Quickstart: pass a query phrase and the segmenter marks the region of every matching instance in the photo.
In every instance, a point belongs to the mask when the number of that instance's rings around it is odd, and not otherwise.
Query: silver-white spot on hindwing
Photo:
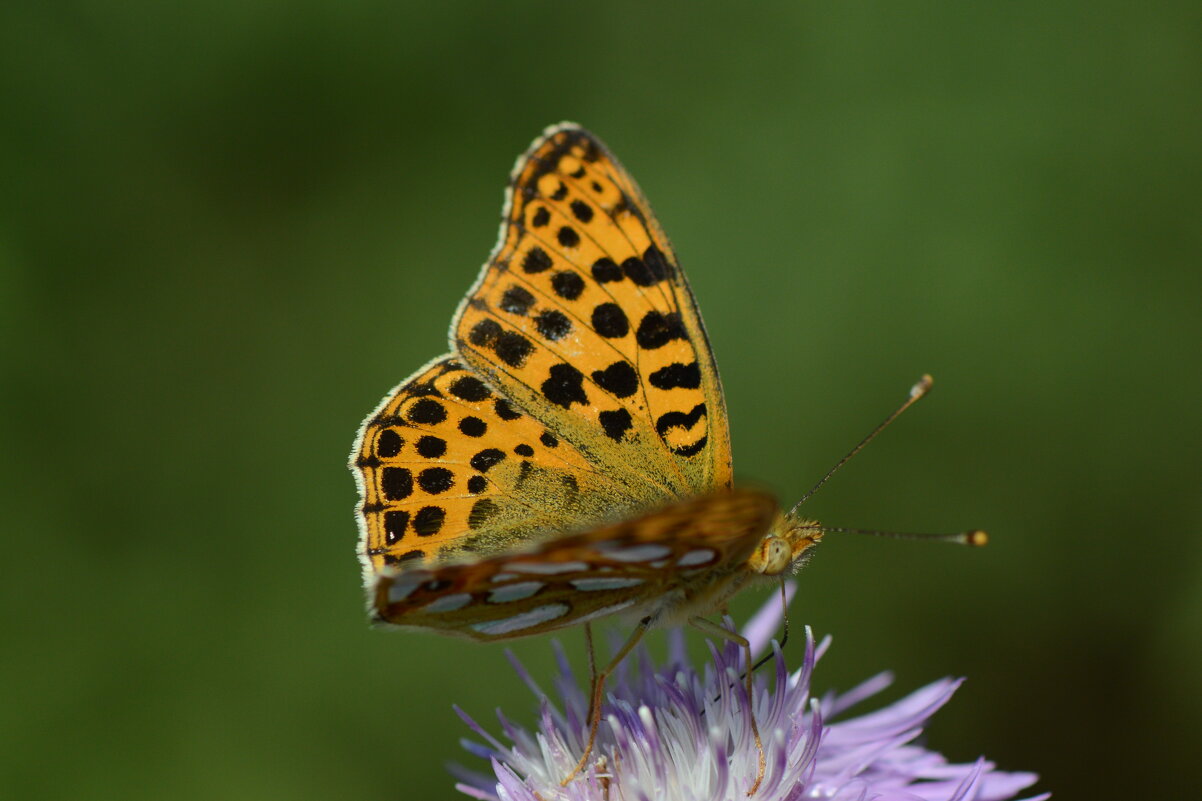
[[[388,590],[388,602],[395,603],[405,600],[426,578],[426,576],[411,575],[396,577],[391,583]]]
[[[583,578],[571,580],[570,583],[576,590],[587,591],[610,590],[635,586],[645,583],[643,578],[604,577],[596,578]]]
[[[506,564],[506,569],[513,572],[540,575],[554,575],[571,572],[581,572],[589,569],[589,564],[582,562],[577,561],[573,562],[512,562]]]
[[[689,567],[707,564],[715,558],[716,552],[711,549],[705,548],[689,551],[677,560],[677,566],[682,567]]]
[[[565,615],[571,610],[567,603],[554,603],[538,607],[511,617],[495,620],[472,624],[471,628],[483,634],[490,635],[502,635],[533,627]]]
[[[638,545],[606,549],[604,553],[607,558],[623,562],[647,562],[660,559],[671,554],[671,549],[667,546],[656,544],[643,544]]]
[[[464,607],[470,603],[472,599],[471,594],[465,593],[457,593],[441,597],[422,607],[420,611],[430,613],[438,613],[455,611]]]
[[[576,619],[574,623],[582,623],[617,613],[634,605],[635,601],[633,598],[625,601],[598,609],[591,612]]]
[[[489,592],[487,599],[489,603],[502,603],[525,599],[535,594],[545,586],[544,582],[534,581],[529,581],[502,586]]]

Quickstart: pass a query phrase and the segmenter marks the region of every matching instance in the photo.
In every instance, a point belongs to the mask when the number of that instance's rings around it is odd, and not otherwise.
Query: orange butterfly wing
[[[647,501],[647,505],[731,486],[731,455],[722,388],[698,309],[671,247],[634,180],[598,140],[579,126],[565,124],[550,128],[517,163],[513,172],[498,246],[452,323],[452,344],[463,360],[519,405],[534,410],[551,430],[578,448],[597,469]]]
[[[598,520],[634,507],[637,502],[599,472],[578,451],[483,382],[453,356],[445,356],[423,368],[393,391],[364,423],[352,457],[362,496],[359,512],[362,531],[361,556],[369,586],[378,572],[389,566],[437,563],[507,551],[548,534],[579,527],[581,520]]]

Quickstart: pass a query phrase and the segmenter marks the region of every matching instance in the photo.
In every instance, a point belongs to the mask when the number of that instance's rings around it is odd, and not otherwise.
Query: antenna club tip
[[[918,399],[927,393],[933,385],[934,378],[929,374],[924,374],[916,384],[910,389],[910,395],[912,399]]]
[[[989,536],[987,532],[983,530],[971,530],[964,533],[964,540],[965,544],[975,547],[982,547],[988,544],[989,540]]]

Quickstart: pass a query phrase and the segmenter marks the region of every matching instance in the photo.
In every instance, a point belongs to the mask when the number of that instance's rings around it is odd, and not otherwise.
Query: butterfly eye
[[[791,564],[793,555],[791,545],[784,539],[777,536],[769,536],[764,538],[760,545],[749,559],[749,566],[753,571],[768,575],[777,575],[785,571]]]

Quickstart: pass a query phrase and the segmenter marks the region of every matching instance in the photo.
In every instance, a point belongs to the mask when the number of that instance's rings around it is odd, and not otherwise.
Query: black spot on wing
[[[543,337],[551,341],[559,341],[572,332],[572,325],[567,316],[554,308],[540,312],[535,319],[537,330]]]
[[[450,393],[459,399],[471,402],[477,402],[482,401],[490,397],[491,393],[485,384],[475,377],[469,376],[462,376],[454,381],[449,388]]]
[[[486,524],[488,520],[496,515],[499,509],[496,503],[486,498],[476,501],[471,510],[468,517],[468,525],[470,529],[477,529]]]
[[[598,283],[609,283],[619,281],[623,279],[624,274],[620,266],[616,264],[613,260],[607,257],[601,257],[591,266],[591,271],[594,278]]]
[[[454,485],[454,474],[446,468],[437,467],[424,469],[418,476],[418,485],[426,492],[430,494],[439,494],[448,490]]]
[[[703,435],[698,441],[689,445],[685,446],[670,447],[669,450],[678,455],[688,457],[692,456],[700,452],[706,445],[708,437]]]
[[[579,245],[580,241],[580,236],[571,226],[562,226],[557,233],[557,240],[563,247],[573,248]]]
[[[522,268],[527,274],[541,273],[548,269],[552,266],[552,259],[540,246],[532,246],[523,259]]]
[[[583,387],[584,376],[578,369],[565,363],[561,363],[551,367],[548,378],[541,385],[542,394],[550,401],[565,408],[570,408],[573,403],[588,404],[588,399]]]
[[[377,438],[375,451],[377,456],[384,458],[393,458],[399,454],[404,444],[403,438],[393,429],[386,429],[381,431]]]
[[[608,392],[619,398],[625,398],[635,394],[639,386],[639,378],[630,363],[624,360],[618,360],[613,363],[603,370],[594,371],[591,376],[593,381]]]
[[[690,430],[706,412],[705,403],[699,403],[688,414],[676,411],[666,413],[659,418],[656,423],[656,429],[662,439],[672,428],[680,428],[686,431]],[[689,445],[669,446],[672,452],[682,456],[692,456],[699,452],[705,447],[708,437],[704,435]]]
[[[507,364],[513,367],[522,367],[533,348],[529,341],[516,332],[505,332],[498,338],[495,348],[498,357]]]
[[[446,410],[440,402],[429,398],[422,398],[409,407],[405,417],[412,423],[422,425],[435,425],[444,421],[447,416]]]
[[[493,320],[487,319],[479,322],[474,326],[469,336],[471,343],[481,348],[491,348],[502,362],[516,368],[521,368],[534,348],[527,339],[517,332],[505,330]]]
[[[689,364],[673,363],[652,372],[648,378],[649,383],[654,387],[665,390],[676,388],[696,389],[700,386],[701,376],[698,364],[694,362]]]
[[[655,310],[646,313],[640,322],[636,334],[636,340],[640,347],[649,350],[657,349],[674,340],[687,338],[679,312],[664,314]]]
[[[427,506],[419,510],[413,519],[413,529],[420,536],[429,536],[438,532],[441,528],[445,519],[445,510],[437,506]]]
[[[607,302],[594,307],[591,320],[593,329],[602,336],[611,339],[625,337],[629,331],[629,321],[623,309],[615,303]]]
[[[413,493],[413,479],[411,471],[407,468],[391,467],[385,467],[381,475],[381,487],[386,498],[390,500],[403,500]]]
[[[571,202],[570,207],[574,215],[580,222],[587,223],[593,218],[594,214],[593,209],[584,201],[578,199]]]
[[[419,550],[411,550],[402,555],[398,556],[390,554],[383,554],[382,558],[385,564],[393,566],[404,563],[422,559],[425,555],[423,551]]]
[[[570,270],[564,270],[553,275],[551,283],[553,289],[558,296],[567,300],[574,300],[578,298],[585,288],[584,280],[575,272]]]
[[[458,428],[465,436],[476,438],[483,436],[487,431],[487,424],[480,418],[473,416],[467,416],[460,421]]]
[[[444,455],[447,449],[447,444],[445,440],[438,437],[428,435],[420,438],[416,444],[416,448],[418,452],[422,457],[432,459],[438,458]]]
[[[402,538],[404,534],[409,521],[409,512],[401,510],[399,511],[387,511],[384,516],[384,524],[386,543],[390,545],[394,544]]]
[[[517,315],[526,315],[535,302],[534,296],[527,290],[520,286],[514,285],[506,289],[502,296],[499,306],[502,310]]]
[[[383,428],[398,425],[404,425],[404,419],[398,414],[391,414],[381,413],[372,420],[372,424],[378,427]]]
[[[471,457],[469,464],[476,470],[482,473],[486,472],[491,468],[505,459],[507,455],[502,451],[495,448],[489,448],[480,451]]]
[[[507,400],[503,398],[498,398],[494,403],[494,411],[501,420],[510,421],[516,420],[522,417],[521,413],[515,411]]]
[[[494,345],[497,339],[503,332],[503,330],[499,323],[491,319],[484,319],[475,324],[469,334],[469,341],[474,345],[481,348],[490,347]]]
[[[623,408],[612,411],[603,411],[599,413],[599,421],[606,435],[615,441],[620,441],[623,435],[632,426],[632,419],[628,410]]]
[[[673,272],[673,267],[664,254],[654,245],[650,245],[643,254],[643,261],[656,283],[672,276]]]
[[[442,397],[442,393],[438,389],[433,380],[433,379],[425,381],[416,381],[408,385],[404,388],[404,392],[411,397],[429,396]]]
[[[668,430],[678,427],[687,431],[692,428],[700,418],[706,414],[706,408],[704,403],[699,403],[688,413],[676,411],[668,412],[660,416],[656,423],[656,430],[662,437]]]
[[[652,286],[662,279],[662,275],[658,276],[644,260],[634,257],[625,260],[621,266],[624,273],[634,283],[639,286],[646,287]]]

